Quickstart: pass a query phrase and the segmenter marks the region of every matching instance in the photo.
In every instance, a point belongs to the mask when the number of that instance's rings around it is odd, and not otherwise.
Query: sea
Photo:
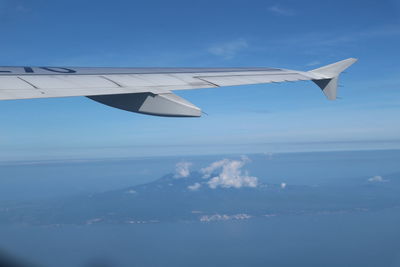
[[[293,214],[241,220],[145,223],[141,224],[46,225],[0,224],[0,256],[12,259],[28,266],[87,267],[104,266],[305,266],[400,266],[400,207],[391,206],[386,208],[364,212],[349,212],[306,214]],[[56,198],[108,191],[150,182],[175,171],[176,164],[183,161],[190,162],[193,169],[200,169],[216,161],[226,158],[233,159],[240,158],[244,155],[214,155],[210,156],[186,156],[107,159],[99,160],[81,159],[73,160],[0,162],[0,204]],[[274,154],[270,153],[246,155],[249,159],[245,168],[248,173],[267,183],[315,186],[330,185],[336,188],[347,185],[358,179],[368,179],[378,176],[389,185],[390,181],[384,178],[400,172],[400,150],[375,150],[371,151],[358,151],[291,153]]]

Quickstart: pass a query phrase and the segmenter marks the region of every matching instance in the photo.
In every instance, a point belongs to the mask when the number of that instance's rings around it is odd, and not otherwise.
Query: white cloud
[[[220,168],[224,165],[228,163],[229,161],[228,159],[224,159],[219,161],[214,162],[210,165],[207,167],[201,169],[201,171],[203,174],[203,178],[210,178],[211,174],[213,174],[214,171]]]
[[[370,178],[369,177],[368,182],[377,183],[384,182],[388,182],[388,180],[386,180],[381,176],[375,176]]]
[[[206,215],[202,216],[200,219],[201,222],[223,221],[232,220],[247,220],[251,218],[252,218],[252,216],[244,213],[242,214],[228,215],[224,214]]]
[[[313,61],[312,61],[305,65],[311,67],[319,65],[321,65],[321,62],[317,60]]]
[[[210,179],[207,183],[210,188],[215,189],[219,187],[228,188],[257,187],[258,183],[258,178],[251,176],[246,172],[242,172],[242,167],[250,161],[247,157],[242,157],[241,160],[233,160],[225,159],[213,163],[209,166],[200,170],[203,174],[203,178]],[[212,177],[216,171],[220,172],[217,175]]]
[[[294,12],[293,11],[286,8],[284,8],[278,5],[273,5],[275,6],[271,6],[267,9],[271,12],[277,15],[284,16],[293,16],[294,14]]]
[[[280,187],[282,188],[280,189],[285,189],[287,187],[287,183],[281,183]]]
[[[235,57],[239,52],[245,49],[249,46],[247,41],[244,39],[239,39],[228,42],[217,44],[209,48],[208,50],[211,54],[222,57],[226,59],[231,59]]]
[[[195,184],[188,186],[188,189],[192,191],[196,191],[201,188],[202,185],[199,183],[195,183]]]
[[[189,162],[188,162],[183,161],[176,164],[175,173],[174,177],[177,178],[185,178],[189,176],[190,174],[190,168],[193,164]]]

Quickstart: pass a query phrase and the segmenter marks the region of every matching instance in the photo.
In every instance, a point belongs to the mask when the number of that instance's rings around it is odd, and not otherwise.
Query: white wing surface
[[[354,63],[357,60],[352,58],[308,72],[271,68],[124,68],[34,67],[0,67],[0,100],[63,97],[86,96],[98,102],[117,108],[129,111],[160,116],[189,117],[196,117],[201,116],[201,110],[189,102],[172,93],[171,91],[255,84],[263,84],[277,82],[312,80],[322,89],[327,97],[332,100],[336,99],[337,81],[340,73]]]

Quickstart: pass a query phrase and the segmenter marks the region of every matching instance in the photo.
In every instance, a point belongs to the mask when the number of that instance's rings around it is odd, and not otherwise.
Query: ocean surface
[[[347,211],[291,214],[242,220],[226,220],[206,222],[191,221],[125,224],[50,225],[8,224],[0,225],[0,251],[12,258],[30,263],[26,266],[142,266],[400,266],[400,207],[390,203],[385,207],[380,204],[379,209],[351,212]],[[15,202],[78,196],[83,194],[103,192],[153,181],[168,173],[174,172],[175,164],[183,160],[192,162],[194,169],[199,169],[221,158],[239,158],[238,154],[217,156],[128,159],[119,159],[99,161],[41,162],[10,162],[1,164],[0,195],[0,204]],[[337,191],[340,187],[357,186],[357,181],[368,181],[373,177],[379,176],[382,180],[374,179],[388,190],[393,181],[386,178],[400,172],[400,151],[385,151],[339,152],[248,155],[250,161],[245,167],[246,171],[264,182],[277,184],[317,186],[333,186]],[[356,190],[353,197],[358,197]]]

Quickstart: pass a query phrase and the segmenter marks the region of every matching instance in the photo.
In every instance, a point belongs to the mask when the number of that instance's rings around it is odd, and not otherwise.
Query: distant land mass
[[[193,172],[177,178],[175,174],[169,174],[153,182],[121,189],[94,194],[21,203],[2,203],[0,207],[0,224],[54,225],[130,224],[172,222],[214,222],[230,220],[248,220],[254,218],[269,218],[288,215],[370,212],[387,208],[400,207],[400,173],[384,176],[351,178],[348,183],[341,185],[308,186],[302,185],[270,184],[257,182],[252,185],[250,180],[248,186],[221,186],[213,188],[211,182],[213,175],[206,177],[200,172]]]

